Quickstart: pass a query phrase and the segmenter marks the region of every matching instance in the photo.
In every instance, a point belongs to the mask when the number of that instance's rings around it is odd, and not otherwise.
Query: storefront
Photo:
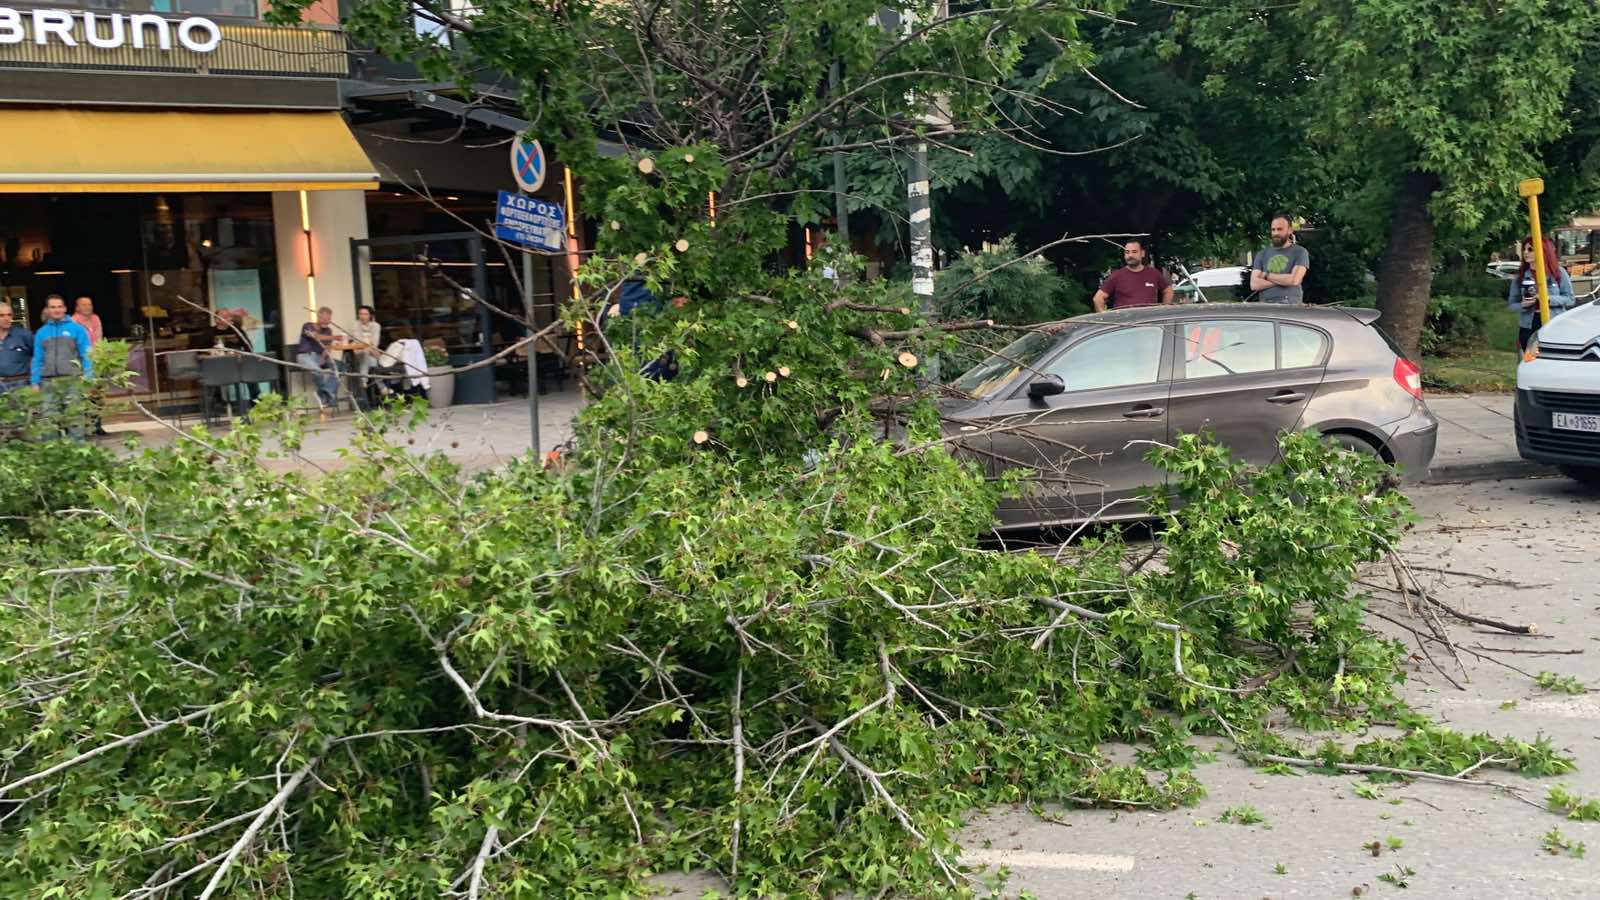
[[[337,77],[348,73],[342,33],[326,29],[281,29],[250,22],[176,14],[141,15],[0,8],[0,35],[19,28],[25,40],[0,44],[0,133],[7,135],[0,159],[0,290],[30,327],[37,327],[46,296],[90,297],[109,337],[129,341],[138,394],[169,404],[196,396],[196,355],[215,341],[214,309],[242,310],[252,346],[260,353],[278,356],[316,304],[341,304],[353,319],[347,240],[365,232],[364,197],[378,177],[342,117]],[[248,2],[215,9],[254,15]]]
[[[46,295],[90,296],[108,337],[130,341],[139,392],[178,407],[197,396],[196,354],[213,345],[216,310],[243,310],[251,343],[261,354],[284,355],[320,305],[332,308],[336,325],[352,326],[358,304],[374,305],[386,341],[409,336],[441,346],[458,365],[492,355],[523,337],[522,257],[492,239],[496,192],[516,189],[509,168],[509,141],[522,127],[515,98],[477,92],[468,104],[457,86],[377,79],[387,63],[351,49],[326,3],[312,8],[325,22],[292,28],[261,24],[254,0],[175,0],[160,11],[134,11],[114,0],[87,0],[87,8],[0,10],[0,232],[0,292],[36,327]],[[534,320],[546,325],[571,295],[570,267],[583,234],[569,252],[532,258]],[[541,198],[570,205],[574,187],[554,158]],[[467,402],[493,400],[503,391],[487,368],[468,385],[456,395]],[[297,377],[283,386],[305,390]]]

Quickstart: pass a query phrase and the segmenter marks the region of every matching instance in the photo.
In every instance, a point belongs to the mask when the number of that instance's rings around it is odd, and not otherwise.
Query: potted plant
[[[423,348],[429,380],[428,394],[430,407],[435,408],[449,407],[453,402],[454,378],[447,354],[443,350],[433,346]]]

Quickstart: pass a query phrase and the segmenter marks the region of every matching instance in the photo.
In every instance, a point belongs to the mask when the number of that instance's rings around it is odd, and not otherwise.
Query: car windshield
[[[1039,361],[1066,336],[1066,331],[1041,332],[1034,331],[1011,343],[954,381],[952,386],[978,399],[990,398],[1012,388],[1022,376],[1037,370]]]

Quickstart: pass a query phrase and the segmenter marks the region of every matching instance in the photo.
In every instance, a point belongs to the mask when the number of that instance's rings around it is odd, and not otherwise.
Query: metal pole
[[[847,188],[845,154],[839,150],[832,153],[837,229],[842,252],[850,252],[850,237],[846,196]],[[830,66],[829,75],[830,94],[837,96],[841,75],[841,63],[836,57]],[[833,143],[837,146],[843,143],[843,135],[835,130]]]
[[[1534,256],[1534,273],[1537,292],[1541,326],[1548,324],[1551,316],[1548,295],[1546,267],[1537,194],[1527,196],[1531,226],[1531,234]]]
[[[917,299],[919,311],[925,316],[932,317],[934,296],[933,283],[933,250],[931,242],[931,222],[930,189],[927,142],[919,141],[911,146],[906,188],[908,201],[910,249],[912,272],[913,292]],[[939,379],[938,357],[929,357],[924,375],[929,382],[936,383]]]
[[[540,453],[540,426],[538,405],[537,340],[528,345],[527,369],[529,410],[531,425],[531,446],[536,459]],[[533,290],[533,252],[524,248],[522,271],[522,284],[525,313],[529,336],[535,334],[539,329],[534,315]]]

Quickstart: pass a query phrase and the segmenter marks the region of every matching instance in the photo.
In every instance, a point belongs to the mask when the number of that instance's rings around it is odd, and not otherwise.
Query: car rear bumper
[[[1417,483],[1426,478],[1436,449],[1439,425],[1438,421],[1423,403],[1418,403],[1410,416],[1385,426],[1386,435],[1385,443],[1394,465],[1400,469],[1402,483]]]
[[[1516,439],[1519,453],[1523,458],[1555,465],[1600,466],[1600,433],[1556,429],[1553,425],[1553,413],[1560,412],[1593,415],[1600,415],[1600,393],[1587,393],[1519,388],[1516,393],[1515,422]]]

